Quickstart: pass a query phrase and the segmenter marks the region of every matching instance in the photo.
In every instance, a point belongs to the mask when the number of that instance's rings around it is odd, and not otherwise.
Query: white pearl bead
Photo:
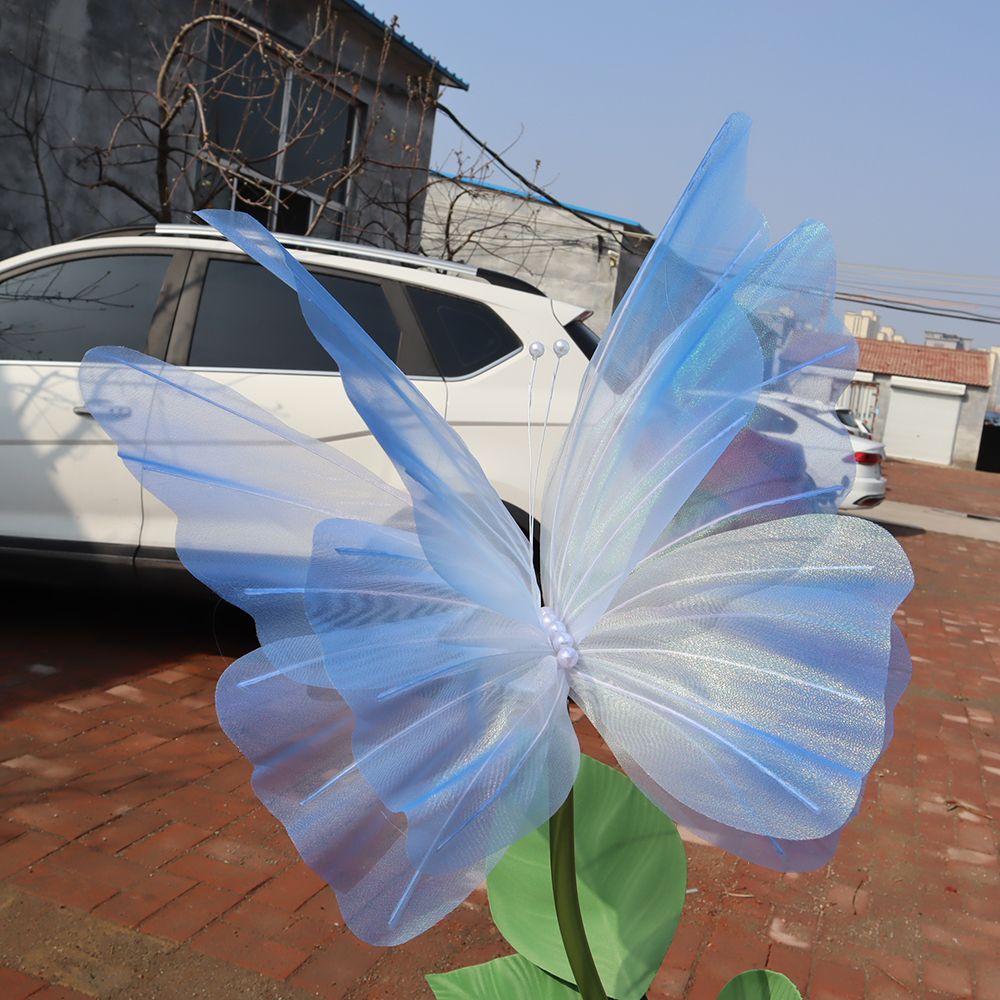
[[[545,351],[545,345],[538,341],[530,343],[528,350],[531,357],[536,360],[542,357]]]
[[[550,642],[554,647],[573,646],[573,639],[565,630],[554,635],[550,638]]]
[[[554,613],[548,609],[543,609],[541,616],[542,623],[547,627],[550,624],[556,620]]]
[[[579,660],[579,655],[576,649],[571,646],[560,648],[556,655],[556,660],[559,667],[564,670],[569,670],[575,667]]]
[[[568,354],[570,350],[570,345],[565,339],[558,339],[553,346],[553,351],[557,357],[562,358]]]

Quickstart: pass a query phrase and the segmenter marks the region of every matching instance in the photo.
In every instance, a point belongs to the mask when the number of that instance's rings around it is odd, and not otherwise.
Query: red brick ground
[[[223,612],[218,655],[210,607],[183,608],[160,597],[138,606],[115,594],[94,600],[74,590],[5,594],[4,650],[0,655],[0,1000],[145,997],[390,998],[429,996],[422,974],[487,960],[508,951],[492,925],[482,891],[426,935],[400,948],[380,950],[359,943],[345,930],[332,893],[296,859],[288,839],[248,789],[248,768],[218,729],[212,704],[213,685],[224,664],[251,644],[242,622]],[[688,907],[649,1000],[710,999],[733,973],[762,964],[787,973],[811,1000],[973,997],[1000,1000],[1000,879],[997,814],[1000,810],[1000,545],[930,534],[908,534],[900,539],[914,563],[918,584],[900,616],[914,659],[914,681],[897,711],[895,740],[873,776],[861,816],[849,827],[835,861],[821,872],[782,877],[705,847],[691,844]],[[954,508],[974,483],[978,504],[1000,510],[1000,477],[894,464],[889,471],[894,499]],[[602,749],[587,728],[580,729],[586,751],[602,757]]]
[[[971,470],[947,469],[922,463],[889,460],[884,464],[888,499],[980,515],[1000,517],[1000,487],[998,474]]]

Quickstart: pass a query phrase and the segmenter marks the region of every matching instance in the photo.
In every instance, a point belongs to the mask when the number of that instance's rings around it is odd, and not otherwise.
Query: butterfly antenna
[[[529,345],[529,354],[532,360],[528,389],[527,438],[528,473],[528,528],[529,558],[534,561],[534,465],[532,457],[532,409],[533,387],[538,361],[543,355],[545,351],[545,345],[536,340]]]
[[[545,411],[539,448],[539,453],[534,472],[534,477],[531,488],[531,498],[537,496],[538,479],[544,453],[545,438],[550,417],[552,403],[554,398],[554,391],[561,361],[569,352],[570,346],[566,340],[561,339],[554,342],[553,349],[556,359],[552,377]],[[534,522],[532,517],[531,526],[532,531]],[[532,547],[532,556],[534,551]]]

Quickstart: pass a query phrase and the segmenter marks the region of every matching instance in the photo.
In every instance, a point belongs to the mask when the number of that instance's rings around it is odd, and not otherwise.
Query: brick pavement
[[[998,474],[972,470],[946,469],[922,463],[891,460],[884,463],[888,499],[985,516],[1000,517],[1000,488],[997,483]]]
[[[247,766],[217,728],[212,704],[213,684],[228,660],[253,644],[242,620],[223,611],[217,652],[210,607],[183,608],[160,597],[136,604],[117,593],[97,598],[56,590],[5,595],[5,640],[0,670],[0,999],[185,998],[386,998],[429,996],[422,975],[496,957],[509,951],[492,926],[482,890],[421,939],[383,951],[358,943],[344,928],[332,893],[298,861],[283,831],[251,795]],[[1000,545],[930,534],[908,534],[900,539],[914,563],[918,584],[899,616],[914,656],[914,681],[897,710],[895,742],[875,770],[861,815],[848,829],[834,863],[818,873],[780,876],[697,844],[689,844],[691,894],[678,932],[649,1000],[709,1000],[732,973],[763,964],[787,973],[811,1000],[892,1000],[906,997],[1000,999],[1000,880],[997,813],[1000,808],[1000,586]],[[961,496],[949,469],[897,474],[898,463],[889,471],[897,499],[930,504],[930,496]],[[592,730],[579,724],[585,751],[607,757]],[[975,483],[995,501],[1000,498],[1000,476]]]

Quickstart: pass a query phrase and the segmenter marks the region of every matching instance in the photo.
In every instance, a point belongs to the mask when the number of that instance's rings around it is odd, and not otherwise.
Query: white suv
[[[294,428],[332,444],[388,480],[395,479],[394,470],[345,397],[335,364],[308,332],[292,292],[207,227],[158,225],[154,228],[121,230],[22,254],[0,264],[0,574],[54,579],[78,565],[91,581],[100,567],[147,579],[159,570],[177,569],[174,515],[140,486],[117,457],[115,446],[84,406],[77,383],[78,362],[89,348],[103,344],[126,345],[230,385]],[[590,311],[550,299],[518,279],[460,264],[323,240],[278,236],[281,241],[319,278],[462,436],[523,528],[527,526],[527,391],[532,362],[526,344],[566,339],[573,347],[561,363],[539,483],[572,414],[584,369],[598,341],[584,323]],[[555,358],[550,348],[538,363],[535,378],[535,421],[543,414]]]

